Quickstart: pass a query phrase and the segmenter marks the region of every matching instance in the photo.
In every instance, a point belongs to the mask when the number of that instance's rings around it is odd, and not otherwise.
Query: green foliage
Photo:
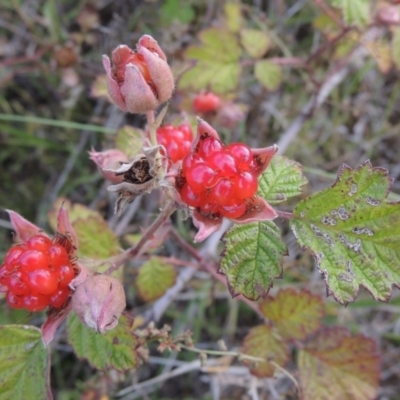
[[[301,194],[301,187],[307,183],[307,179],[302,175],[302,166],[298,163],[283,156],[275,155],[266,170],[259,179],[258,195],[266,199],[271,204],[277,204],[286,201],[290,198]]]
[[[316,399],[323,400],[337,399],[346,400],[371,400],[376,398],[376,393],[379,381],[380,371],[379,365],[380,361],[378,350],[375,341],[362,335],[351,336],[346,328],[333,327],[321,330],[316,337],[299,352],[298,359],[302,396],[303,400],[312,400]]]
[[[87,359],[90,364],[95,367],[102,370],[112,368],[122,371],[134,369],[142,362],[137,352],[140,344],[138,339],[133,332],[132,321],[122,315],[117,326],[117,327],[103,335],[97,333],[83,324],[75,314],[71,314],[68,318],[67,323],[67,329],[68,339],[78,357]]]
[[[143,142],[145,135],[143,130],[126,125],[120,128],[117,132],[115,140],[115,148],[116,148],[124,152],[128,157],[128,158],[132,158],[141,152],[143,146]]]
[[[185,73],[179,81],[179,89],[190,89],[196,91],[206,88],[221,94],[231,92],[237,87],[242,68],[239,62],[241,54],[241,49],[238,41],[235,35],[226,30],[214,28],[210,28],[200,32],[199,37],[201,45],[195,46],[189,46],[185,53],[186,59],[195,61],[195,66]]]
[[[190,23],[193,19],[195,17],[195,13],[192,6],[185,1],[179,0],[165,0],[161,8],[161,17],[165,23],[170,23],[177,20],[183,23]]]
[[[344,20],[347,25],[355,25],[360,27],[364,27],[369,23],[370,19],[370,10],[371,4],[370,0],[331,0],[332,5],[338,8],[342,11]]]
[[[392,285],[400,286],[400,272],[399,268],[400,250],[398,245],[400,237],[400,204],[388,202],[386,198],[390,189],[391,181],[386,170],[372,167],[368,161],[354,170],[345,165],[341,170],[336,182],[333,186],[314,194],[300,202],[295,209],[291,226],[301,245],[310,249],[313,253],[319,269],[325,278],[329,293],[340,303],[345,304],[356,299],[360,286],[365,287],[376,300],[387,301],[391,294]]]
[[[5,326],[0,326],[0,400],[19,399],[52,399],[50,388],[48,384],[48,380],[50,369],[50,357],[49,350],[44,347],[41,338],[41,331],[35,327],[24,325],[7,325]]]
[[[260,84],[270,91],[276,91],[282,83],[282,70],[280,66],[272,62],[267,59],[261,60],[256,62],[255,66],[254,71],[255,78],[259,81]]]
[[[262,302],[259,306],[261,311],[266,318],[274,324],[282,338],[286,340],[304,340],[310,335],[316,332],[321,326],[321,320],[325,312],[325,308],[321,297],[313,295],[309,292],[305,290],[299,292],[291,288],[280,290],[274,298],[269,297]]]
[[[242,29],[240,32],[241,43],[249,55],[254,58],[259,58],[263,56],[268,50],[270,46],[271,42],[269,35],[265,32],[260,30],[254,29]]]
[[[226,275],[228,282],[230,292],[233,296],[242,294],[249,299],[255,300],[266,295],[273,283],[273,279],[281,277],[282,273],[281,262],[281,258],[286,252],[286,247],[281,238],[281,234],[279,228],[272,222],[255,222],[250,224],[240,225],[236,225],[232,228],[224,235],[223,240],[225,246],[222,255],[220,265],[220,271]]]
[[[391,47],[392,53],[392,58],[394,63],[398,70],[399,68],[400,70],[400,28],[398,27],[394,27],[392,33],[393,35]]]
[[[153,256],[149,261],[146,262],[140,267],[136,281],[136,284],[139,296],[145,301],[149,302],[155,300],[160,297],[175,283],[176,275],[176,270],[172,265],[165,263]]]

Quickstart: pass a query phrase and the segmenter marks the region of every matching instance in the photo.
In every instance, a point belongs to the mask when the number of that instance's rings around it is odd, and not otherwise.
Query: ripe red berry
[[[177,188],[181,196],[181,200],[188,205],[195,208],[204,215],[217,215],[235,219],[242,217],[247,211],[247,200],[256,194],[258,187],[257,173],[257,161],[249,147],[241,143],[233,143],[224,147],[220,140],[211,136],[201,138],[195,150],[184,158],[177,181]]]
[[[167,155],[172,162],[175,163],[183,159],[190,151],[191,145],[193,138],[193,134],[191,128],[187,124],[182,124],[177,127],[170,125],[166,125],[162,126],[157,129],[157,140],[160,145],[164,146],[167,152]]]
[[[219,108],[222,103],[221,99],[218,96],[211,92],[207,92],[209,93],[199,93],[195,98],[193,102],[193,106],[195,111],[198,113],[206,113],[215,111]]]
[[[52,242],[49,238],[43,235],[35,235],[25,242],[13,247],[7,252],[4,263],[0,268],[0,284],[7,288],[6,300],[9,305],[14,308],[24,308],[31,312],[43,310],[50,305],[57,308],[61,308],[67,299],[70,293],[69,284],[75,276],[75,270],[69,256],[69,248],[65,247],[61,244]]]

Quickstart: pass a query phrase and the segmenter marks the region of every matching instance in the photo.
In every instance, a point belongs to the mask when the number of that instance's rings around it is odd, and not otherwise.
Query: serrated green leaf
[[[183,74],[178,84],[180,89],[189,89],[197,91],[206,88],[220,94],[228,93],[236,88],[242,68],[239,62],[241,51],[237,38],[230,31],[214,28],[209,28],[201,32],[199,36],[201,42],[201,46],[191,46],[185,51],[185,58],[196,62],[195,66]]]
[[[282,338],[290,340],[304,340],[310,335],[314,333],[320,328],[322,318],[325,313],[325,309],[324,304],[320,296],[313,295],[306,290],[299,291],[290,288],[280,290],[275,297],[269,297],[259,304],[260,310],[266,318],[267,318],[274,324]]]
[[[261,377],[270,377],[274,375],[275,369],[274,365],[269,361],[273,361],[277,364],[283,367],[289,358],[289,352],[288,347],[284,340],[283,341],[276,329],[267,325],[261,325],[251,329],[247,336],[244,338],[242,352],[247,355],[265,359],[265,362],[260,362],[257,364],[249,361],[245,361],[244,364],[248,365],[252,374]]]
[[[109,227],[105,220],[99,215],[87,217],[89,218],[75,220],[72,225],[78,237],[79,241],[78,257],[84,257],[92,259],[105,259],[117,254],[118,254],[118,248],[119,244],[118,239],[113,231]]]
[[[174,285],[176,278],[176,270],[172,265],[165,263],[154,257],[147,261],[140,267],[136,281],[136,286],[140,297],[147,302],[156,300],[164,294],[170,287]]]
[[[242,20],[241,11],[241,7],[239,2],[227,2],[224,6],[224,10],[225,14],[227,27],[228,27],[230,31],[234,32],[238,32],[240,28]]]
[[[370,0],[331,0],[332,5],[338,8],[342,11],[345,24],[350,26],[355,25],[361,27],[363,27],[369,23],[371,18],[370,13],[371,4]]]
[[[391,203],[386,200],[391,184],[387,171],[381,168],[373,168],[368,161],[354,170],[347,166],[343,166],[338,175],[336,183],[331,187],[316,193],[301,201],[295,209],[291,226],[301,246],[310,248],[314,255],[319,269],[325,278],[329,293],[341,304],[346,304],[356,299],[360,286],[366,288],[376,300],[387,301],[391,294],[392,285],[400,286],[400,203]]]
[[[391,44],[392,56],[393,61],[397,68],[398,69],[400,69],[400,27],[394,27],[392,31],[392,40]]]
[[[272,159],[268,167],[259,179],[258,195],[266,199],[271,204],[277,204],[286,201],[290,198],[301,194],[301,187],[307,183],[307,181],[302,172],[302,166],[298,163],[283,156],[275,155]]]
[[[44,348],[41,332],[38,328],[26,325],[5,325],[0,327],[0,400],[19,399],[52,399],[48,378],[50,370],[50,358],[49,349]]]
[[[95,367],[102,370],[109,368],[113,368],[122,371],[134,369],[142,362],[136,351],[140,343],[138,339],[134,334],[132,328],[132,322],[125,316],[120,317],[118,325],[114,329],[109,331],[104,335],[97,333],[83,324],[79,319],[76,314],[72,314],[68,317],[67,326],[68,342],[73,346],[74,350],[78,357],[87,359],[90,364]]]
[[[256,58],[261,58],[268,50],[270,46],[271,42],[270,38],[267,32],[255,29],[242,29],[240,32],[240,36],[241,42],[246,51],[251,57]]]
[[[252,300],[256,300],[260,297],[266,296],[273,282],[273,279],[281,277],[282,273],[281,262],[282,255],[286,254],[286,247],[281,238],[281,234],[279,229],[273,222],[257,222],[243,225],[236,225],[224,234],[223,241],[225,245],[220,265],[220,271],[226,275],[228,282],[230,292],[232,296],[240,294]]]
[[[347,329],[338,327],[322,329],[314,339],[299,351],[298,361],[302,399],[307,400],[370,400],[375,399],[379,382],[380,370],[380,361],[377,346],[373,340],[362,335],[351,336]]]
[[[125,125],[117,131],[115,142],[115,147],[120,150],[124,152],[128,157],[130,159],[140,153],[142,149],[145,136],[145,132],[141,129]]]
[[[268,60],[261,60],[256,62],[254,72],[255,77],[259,82],[262,85],[269,91],[274,91],[278,89],[282,82],[282,70],[280,66]]]

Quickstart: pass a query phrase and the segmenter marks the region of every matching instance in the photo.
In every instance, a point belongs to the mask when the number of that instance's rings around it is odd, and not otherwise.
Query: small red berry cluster
[[[0,266],[0,284],[8,288],[6,296],[6,300],[9,305],[14,308],[24,308],[32,312],[39,311],[51,306],[57,309],[62,307],[67,300],[70,293],[69,284],[75,276],[76,272],[67,250],[61,243],[57,243],[57,239],[53,242],[45,236],[41,235],[35,235],[25,242],[14,246],[7,253],[3,265]]]
[[[217,214],[234,219],[242,217],[247,209],[246,200],[254,196],[258,188],[258,174],[259,166],[249,147],[241,143],[233,143],[225,147],[220,140],[210,136],[200,138],[199,142],[194,151],[184,158],[181,170],[177,180],[177,188],[184,203],[196,208],[204,215]]]
[[[175,163],[183,159],[190,151],[191,146],[193,139],[193,134],[190,125],[182,124],[176,127],[172,125],[166,125],[162,126],[157,129],[157,140],[159,144],[164,146],[167,152],[167,154],[172,163]]]

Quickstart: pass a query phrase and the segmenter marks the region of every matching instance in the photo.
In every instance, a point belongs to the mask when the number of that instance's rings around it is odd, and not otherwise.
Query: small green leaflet
[[[272,159],[268,167],[259,179],[259,188],[257,194],[267,200],[271,204],[277,204],[288,200],[288,198],[301,194],[301,187],[307,183],[307,179],[302,175],[302,168],[300,164],[283,156],[275,155]]]
[[[371,2],[370,0],[331,0],[332,5],[338,8],[342,11],[343,15],[346,25],[355,25],[361,27],[365,26],[369,23],[371,18],[370,14]]]
[[[48,382],[50,370],[50,358],[49,349],[43,345],[41,331],[36,327],[24,325],[5,325],[0,327],[0,400],[19,399],[38,399],[49,400],[53,398],[51,392]]]
[[[282,83],[283,75],[281,66],[272,62],[267,59],[261,60],[256,62],[254,69],[254,75],[261,85],[263,85],[267,90],[272,91],[276,91]]]
[[[83,324],[79,319],[76,314],[72,314],[68,317],[67,324],[68,341],[73,347],[75,352],[78,357],[87,359],[90,364],[99,369],[113,368],[122,371],[134,369],[141,363],[141,359],[138,354],[138,350],[140,343],[133,331],[132,326],[132,322],[126,316],[121,316],[117,327],[103,335],[97,333]]]
[[[301,201],[295,209],[291,227],[301,246],[311,249],[318,267],[326,282],[328,294],[332,294],[339,303],[346,304],[356,299],[360,286],[366,288],[376,300],[387,301],[391,294],[392,284],[400,288],[400,203],[393,203],[386,201],[392,181],[385,169],[372,167],[369,160],[354,170],[345,165],[341,169],[333,186],[316,193]]]
[[[197,91],[206,88],[218,93],[223,94],[233,91],[237,86],[242,69],[239,60],[242,52],[237,37],[227,30],[214,28],[210,28],[200,32],[199,38],[202,44],[199,46],[191,46],[186,50],[185,55],[187,59],[195,61],[195,66],[183,74],[178,84],[179,88],[185,90],[193,90]]]
[[[219,271],[226,275],[231,295],[234,296],[241,294],[252,300],[256,300],[260,297],[266,296],[273,283],[273,279],[282,277],[282,272],[281,261],[282,255],[286,254],[286,247],[281,238],[281,234],[279,229],[273,222],[257,222],[244,225],[236,225],[227,232],[222,239],[225,245],[225,249],[222,255]]]

